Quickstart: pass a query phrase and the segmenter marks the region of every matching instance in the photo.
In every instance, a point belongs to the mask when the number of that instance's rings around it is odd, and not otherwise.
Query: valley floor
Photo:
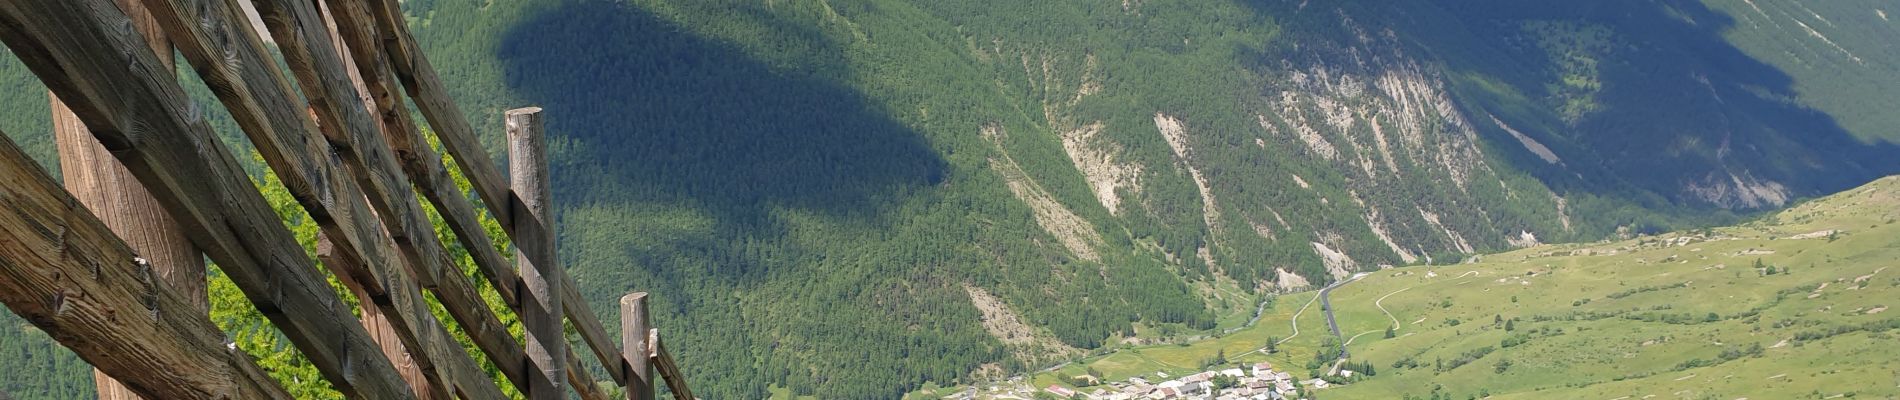
[[[1333,338],[1312,292],[1278,296],[1256,325],[1192,343],[1130,346],[1009,382],[915,393],[916,397],[1032,398],[1069,390],[1086,398],[1113,398],[1134,380],[1158,383],[1199,373],[1268,364],[1293,375],[1304,398],[1687,399],[1898,398],[1900,387],[1900,315],[1887,310],[1900,303],[1900,185],[1900,178],[1889,178],[1827,198],[1812,201],[1746,225],[1585,244],[1548,245],[1484,256],[1460,265],[1387,268],[1332,291],[1331,301],[1350,356],[1344,367],[1356,376],[1327,378],[1342,384],[1319,390],[1312,380],[1329,372]],[[1077,387],[1085,375],[1104,383]]]

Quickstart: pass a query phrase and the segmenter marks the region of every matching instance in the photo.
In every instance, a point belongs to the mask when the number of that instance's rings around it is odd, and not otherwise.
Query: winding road
[[[1340,348],[1339,358],[1343,360],[1348,357],[1345,345],[1345,339],[1341,333],[1334,313],[1329,300],[1330,291],[1347,283],[1355,281],[1368,275],[1368,273],[1357,273],[1347,279],[1331,284],[1320,290],[1318,297],[1321,303],[1323,311],[1327,319],[1328,326],[1335,338],[1339,340]]]

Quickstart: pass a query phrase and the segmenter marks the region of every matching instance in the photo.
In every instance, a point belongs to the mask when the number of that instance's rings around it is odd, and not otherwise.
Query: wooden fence
[[[510,174],[508,183],[408,32],[397,0],[11,0],[0,2],[0,40],[37,75],[94,141],[130,175],[128,185],[144,189],[190,245],[217,263],[248,298],[338,390],[353,398],[503,398],[503,390],[481,368],[476,356],[496,364],[510,385],[531,399],[607,398],[565,336],[570,326],[629,399],[653,399],[657,373],[677,399],[693,397],[647,314],[645,292],[620,299],[622,336],[614,342],[556,260],[541,109],[523,108],[506,113]],[[244,353],[230,344],[202,310],[203,294],[159,278],[174,275],[141,256],[88,206],[0,135],[0,301],[136,395],[166,399],[291,397]],[[310,259],[182,90],[162,46],[166,40],[190,63],[322,233],[317,260]],[[487,282],[523,321],[525,341],[512,337],[435,235],[422,201],[437,210]],[[429,145],[407,107],[411,100],[472,186],[479,206],[451,181],[444,158]],[[479,223],[480,207],[499,222],[517,250],[512,266]],[[481,353],[466,352],[431,312],[425,294],[432,294]],[[253,1],[290,73],[287,77],[237,2]],[[319,264],[356,293],[362,307],[360,320],[331,287]]]

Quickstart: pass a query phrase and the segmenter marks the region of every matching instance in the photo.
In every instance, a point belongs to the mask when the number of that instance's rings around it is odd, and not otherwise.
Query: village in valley
[[[1094,400],[1172,399],[1265,400],[1299,399],[1306,388],[1327,388],[1330,383],[1319,379],[1304,382],[1296,381],[1290,373],[1275,371],[1270,363],[1260,362],[1245,368],[1231,368],[1215,371],[1207,371],[1154,383],[1144,377],[1132,377],[1125,381],[1107,384],[1086,393],[1058,385],[1050,385],[1042,391],[1059,398],[1070,399],[1078,398]],[[1155,376],[1166,379],[1167,374],[1158,371]],[[1342,371],[1347,377],[1351,371]]]
[[[1067,379],[1065,384],[1053,384],[1036,389],[1018,377],[998,385],[970,388],[945,397],[945,399],[1085,399],[1089,400],[1196,399],[1219,400],[1284,400],[1307,399],[1309,391],[1334,387],[1351,380],[1357,373],[1343,368],[1328,379],[1297,380],[1290,372],[1277,371],[1269,361],[1242,366],[1229,366],[1225,369],[1209,370],[1183,376],[1172,376],[1163,370],[1114,382],[1102,382],[1094,375],[1080,375]]]

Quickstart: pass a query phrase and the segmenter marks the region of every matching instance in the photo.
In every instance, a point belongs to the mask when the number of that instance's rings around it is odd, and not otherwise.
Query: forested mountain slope
[[[1027,369],[1101,347],[1205,330],[1251,309],[1258,293],[1318,285],[1377,265],[1453,261],[1478,252],[1734,220],[1732,210],[1754,210],[1843,189],[1897,171],[1894,75],[1900,68],[1896,29],[1877,0],[1805,4],[1794,0],[1680,1],[1066,1],[740,0],[522,1],[409,0],[402,3],[434,64],[497,150],[501,109],[536,103],[549,109],[563,257],[599,311],[627,290],[653,291],[656,324],[669,329],[695,388],[717,397],[757,398],[774,386],[826,398],[890,398],[929,381],[944,383]],[[9,109],[0,126],[40,154],[49,154],[39,96],[4,96]],[[0,69],[11,93],[35,93],[29,77],[9,60]]]

